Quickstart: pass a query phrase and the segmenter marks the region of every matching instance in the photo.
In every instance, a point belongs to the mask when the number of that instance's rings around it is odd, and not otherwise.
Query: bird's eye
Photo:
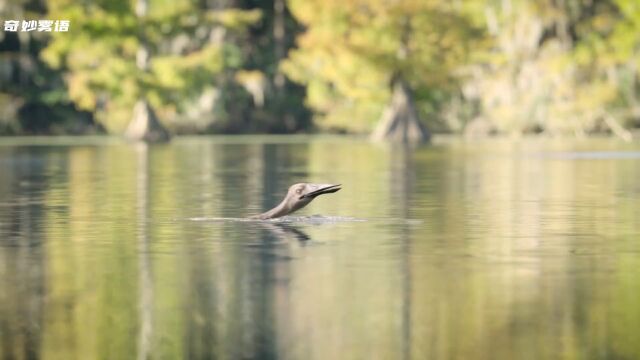
[[[298,194],[302,194],[301,193],[303,189],[302,188],[298,188],[297,190],[296,188],[296,193]]]

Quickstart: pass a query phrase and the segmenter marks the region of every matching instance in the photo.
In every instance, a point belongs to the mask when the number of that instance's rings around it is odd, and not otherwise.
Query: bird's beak
[[[311,191],[307,193],[302,195],[301,198],[310,198],[312,199],[320,195],[325,194],[337,192],[341,189],[341,184],[310,184]]]

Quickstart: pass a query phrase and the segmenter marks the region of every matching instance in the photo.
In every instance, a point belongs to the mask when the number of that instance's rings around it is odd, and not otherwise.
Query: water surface
[[[175,139],[170,145],[140,146],[102,138],[0,140],[0,358],[88,359],[179,358],[266,359],[640,359],[640,145],[608,140],[536,140],[460,143],[456,141],[410,150],[343,138],[215,137]],[[296,216],[277,222],[230,221],[260,212],[278,203],[289,185],[302,181],[343,184],[343,191],[320,197]]]

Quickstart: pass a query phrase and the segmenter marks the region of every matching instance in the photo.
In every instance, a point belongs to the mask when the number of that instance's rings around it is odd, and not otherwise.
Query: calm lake
[[[492,141],[467,143],[453,140],[411,150],[340,137],[177,137],[170,145],[132,145],[108,138],[0,139],[0,358],[8,359],[345,359],[640,359],[640,143],[624,143],[613,139]],[[251,222],[235,220],[276,206],[290,185],[297,182],[341,183],[342,191],[320,197],[303,210],[281,221]]]

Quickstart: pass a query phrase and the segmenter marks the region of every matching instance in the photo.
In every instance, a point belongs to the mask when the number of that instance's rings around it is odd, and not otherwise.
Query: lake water
[[[176,138],[170,145],[142,146],[102,138],[0,140],[0,357],[7,359],[180,359],[640,359],[640,144],[610,140],[499,140],[469,143],[450,141],[411,150],[344,138],[270,137]],[[266,210],[279,202],[289,186],[297,182],[342,183],[342,191],[320,197],[293,217],[277,222],[246,222],[220,218],[239,218]]]

